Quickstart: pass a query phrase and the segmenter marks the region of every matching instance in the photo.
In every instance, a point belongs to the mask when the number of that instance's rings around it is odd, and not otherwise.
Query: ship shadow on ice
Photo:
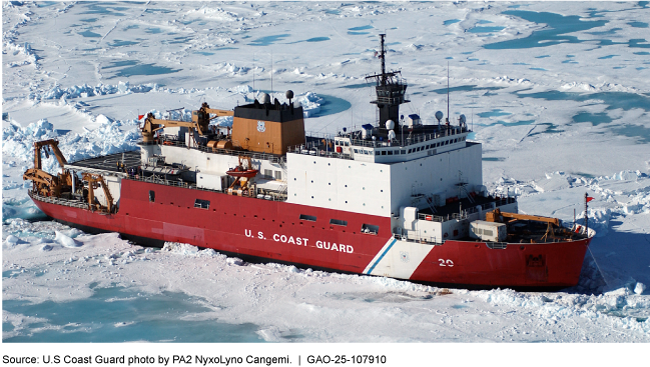
[[[6,224],[9,220],[18,218],[23,219],[29,222],[35,222],[53,220],[36,207],[32,205],[28,205],[29,198],[24,198],[26,199],[4,201],[2,206],[2,216],[3,224]]]
[[[609,225],[608,233],[604,236],[595,238],[585,256],[578,285],[562,290],[569,293],[592,295],[601,295],[616,290],[632,294],[637,283],[650,284],[650,277],[646,267],[650,261],[650,235],[642,233],[635,233],[615,230],[615,228],[623,223],[616,214],[612,214]]]

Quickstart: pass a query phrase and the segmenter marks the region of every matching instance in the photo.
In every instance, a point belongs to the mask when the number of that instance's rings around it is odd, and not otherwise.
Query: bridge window
[[[209,209],[210,201],[206,200],[196,199],[195,201],[194,208]]]
[[[299,218],[302,220],[316,222],[317,218],[316,216],[312,216],[303,214],[301,214]]]
[[[379,226],[368,224],[363,224],[361,230],[362,233],[371,234],[377,235],[379,227]]]
[[[331,225],[346,226],[348,225],[347,221],[335,219],[331,219],[330,222]]]
[[[278,180],[282,180],[282,171],[275,171],[275,179]]]

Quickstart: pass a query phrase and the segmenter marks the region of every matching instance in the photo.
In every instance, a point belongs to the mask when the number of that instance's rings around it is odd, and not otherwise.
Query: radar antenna
[[[385,129],[387,120],[391,120],[395,122],[397,129],[399,124],[399,104],[411,102],[405,99],[405,93],[407,86],[406,82],[400,78],[401,71],[393,71],[387,72],[385,61],[386,52],[385,47],[385,38],[386,34],[380,34],[381,49],[377,56],[381,61],[381,73],[373,75],[367,76],[366,79],[374,78],[376,81],[376,90],[377,100],[370,102],[377,105],[380,113],[379,127]]]
[[[448,125],[449,123],[449,118],[450,114],[449,109],[450,103],[449,98],[450,94],[449,87],[449,61],[448,61],[447,80],[447,116],[446,121]]]

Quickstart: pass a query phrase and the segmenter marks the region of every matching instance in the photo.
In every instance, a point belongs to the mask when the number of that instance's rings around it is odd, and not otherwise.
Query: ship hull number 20
[[[449,259],[438,259],[439,263],[439,266],[446,267],[453,267],[454,265],[453,261]]]

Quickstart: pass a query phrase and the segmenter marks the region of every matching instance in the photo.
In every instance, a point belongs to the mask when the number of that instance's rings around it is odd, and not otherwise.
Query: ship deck
[[[513,203],[517,200],[513,197],[496,198],[491,196],[486,197],[478,195],[471,199],[467,198],[463,198],[446,204],[442,206],[433,206],[419,210],[420,213],[426,215],[433,215],[443,217],[451,216],[454,214],[459,214],[461,209],[468,212],[468,214],[475,212],[477,206],[481,206],[483,210],[489,210],[491,207],[491,203],[495,203],[497,207],[507,204]]]
[[[126,168],[136,167],[141,164],[141,158],[140,149],[136,150],[113,154],[99,157],[76,161],[77,162],[70,162],[66,165],[78,168],[85,168],[105,171],[114,172],[123,172],[123,170],[118,167],[118,163],[124,163]]]

